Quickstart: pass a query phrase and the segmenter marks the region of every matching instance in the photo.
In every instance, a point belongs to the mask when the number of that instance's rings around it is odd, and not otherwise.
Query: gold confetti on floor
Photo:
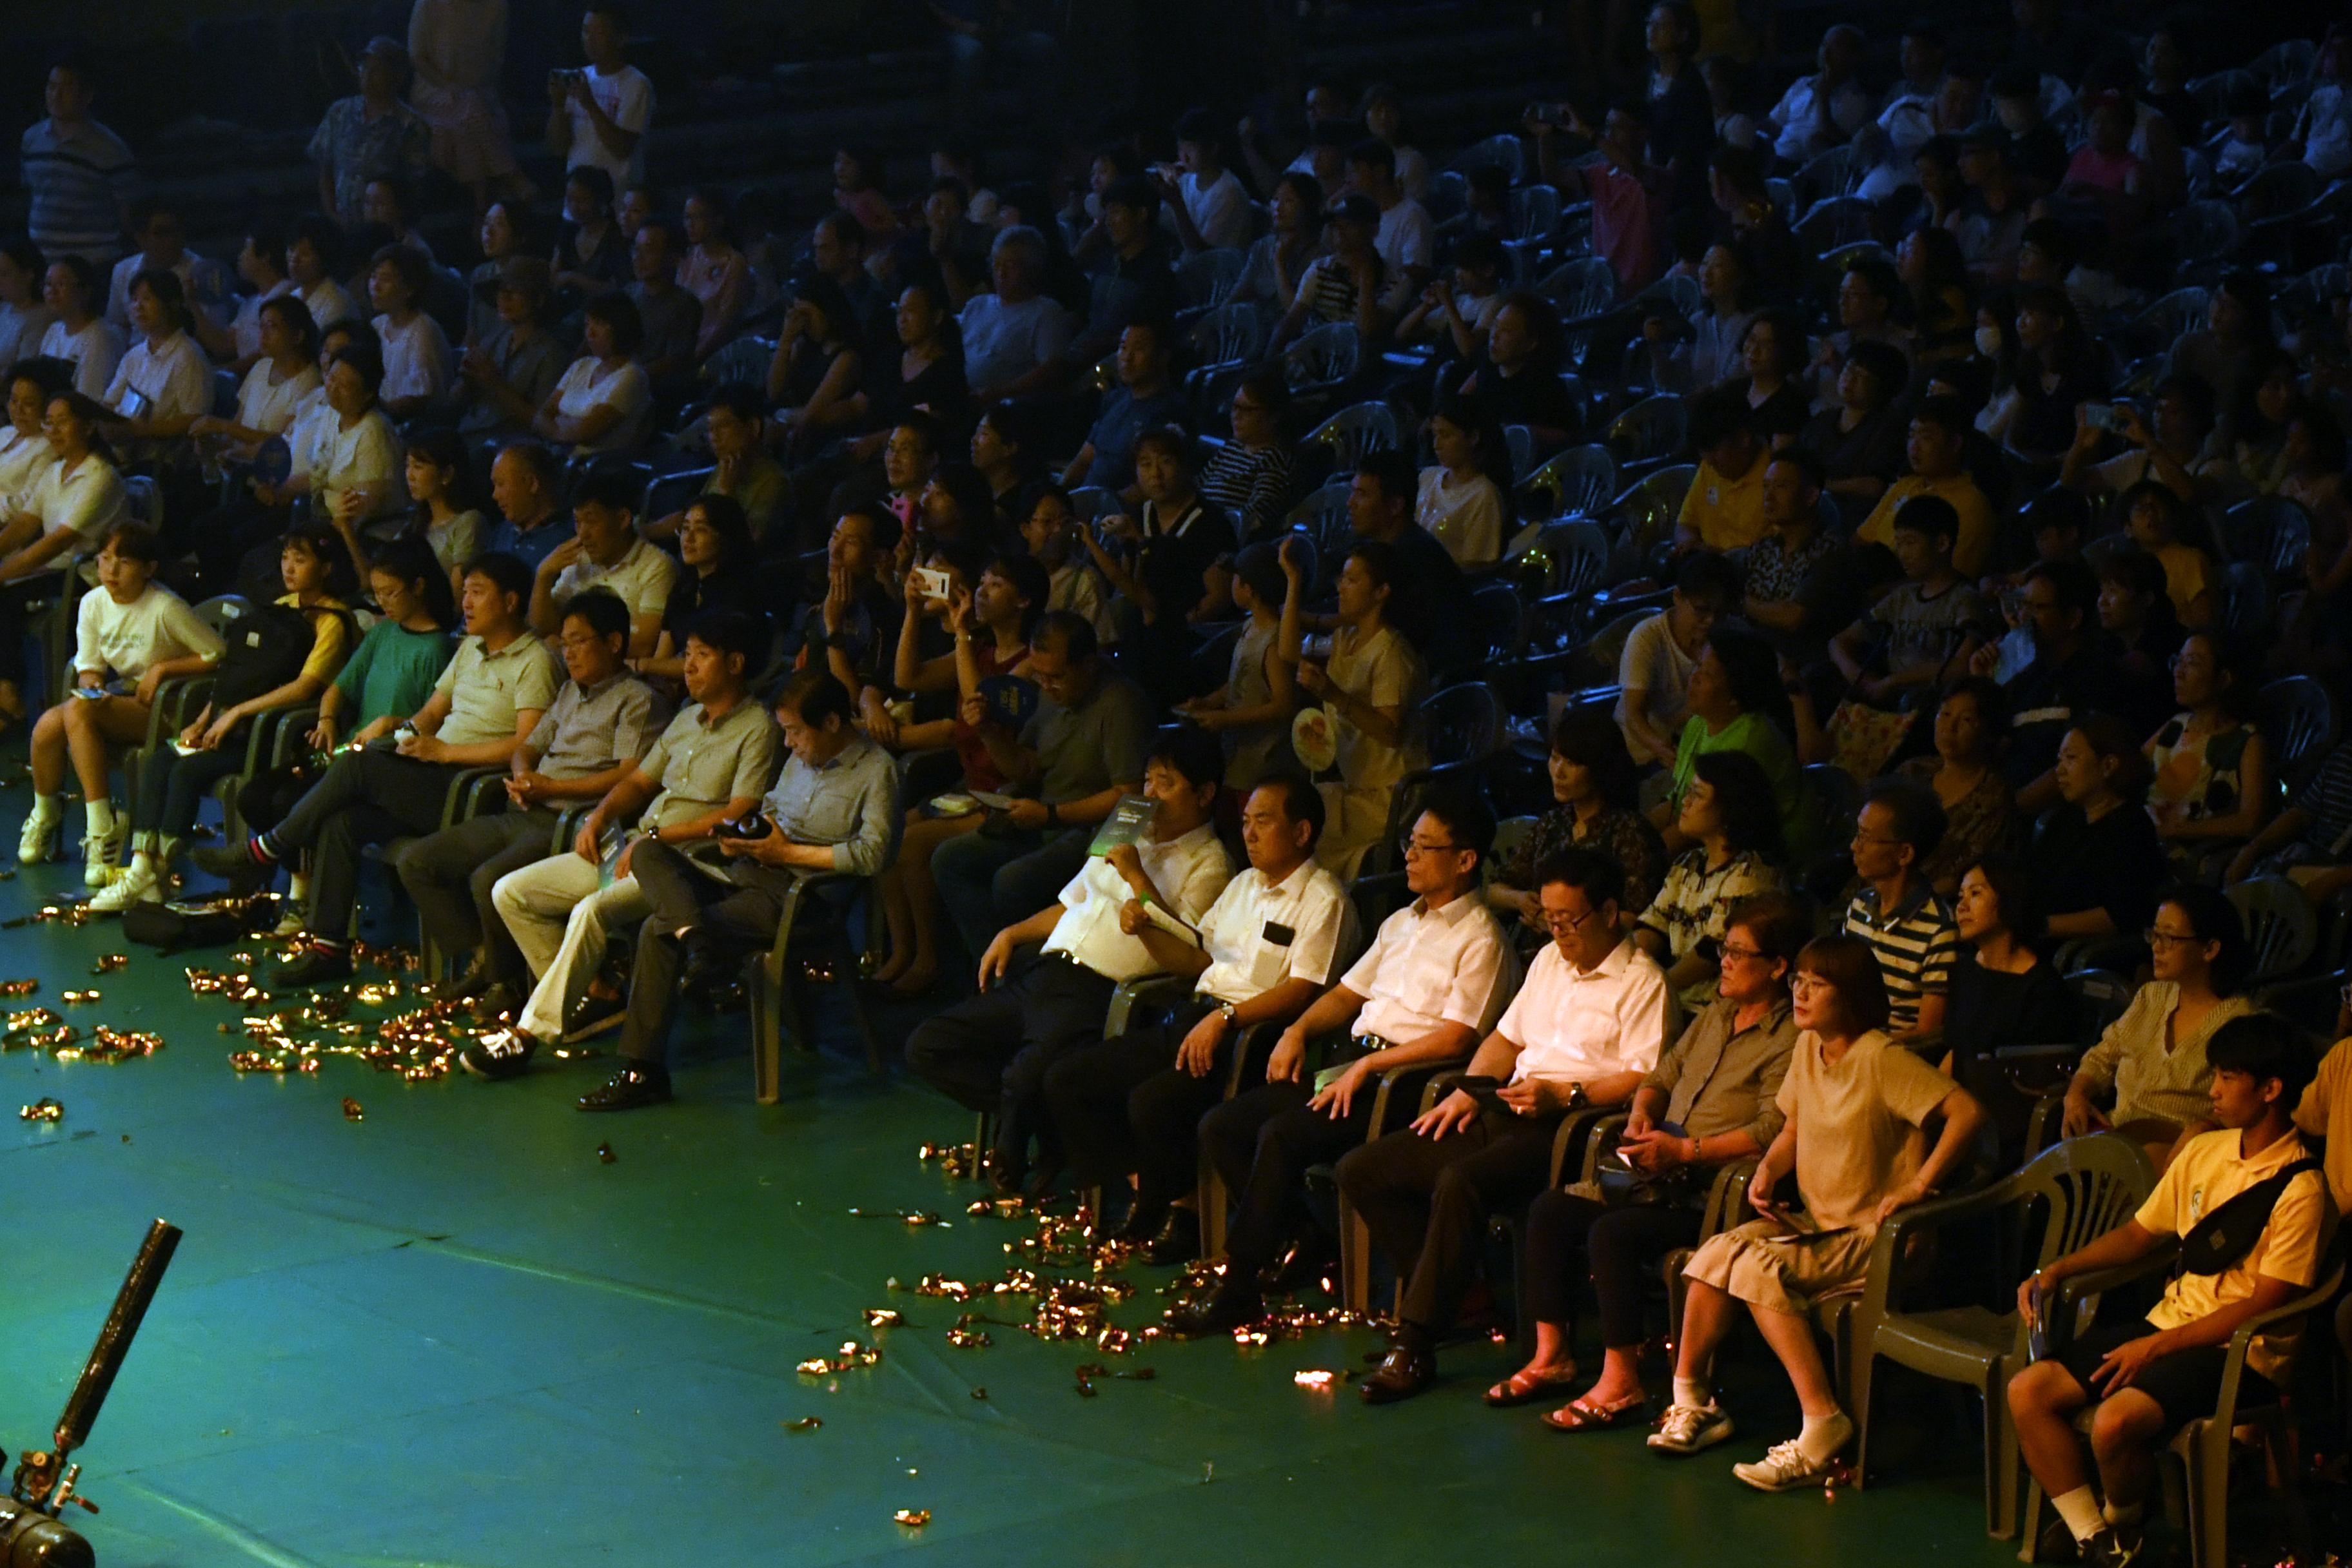
[[[785,1429],[797,1433],[810,1432],[819,1429],[823,1424],[821,1418],[814,1415],[810,1415],[785,1421],[781,1424]]]
[[[599,1163],[608,1164],[614,1163],[617,1158],[609,1142],[599,1144],[595,1152]]]
[[[929,1523],[932,1516],[929,1510],[919,1510],[899,1509],[893,1515],[896,1524],[912,1529],[921,1529]]]
[[[33,1103],[20,1108],[20,1119],[26,1121],[58,1122],[62,1119],[63,1106],[53,1098],[44,1097]]]
[[[357,1100],[349,1097],[343,1097],[341,1102],[343,1118],[348,1121],[358,1122],[363,1121],[364,1115],[363,1106]]]

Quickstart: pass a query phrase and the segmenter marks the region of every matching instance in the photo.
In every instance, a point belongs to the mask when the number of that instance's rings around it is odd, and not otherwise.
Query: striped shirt
[[[1201,469],[1196,483],[1200,494],[1236,521],[1236,534],[1244,541],[1278,531],[1288,511],[1291,499],[1291,458],[1288,449],[1278,444],[1255,450],[1231,441],[1215,452]]]
[[[112,131],[94,121],[62,129],[53,119],[44,119],[26,130],[21,141],[22,181],[30,197],[28,225],[31,238],[46,254],[76,253],[100,266],[111,262],[121,250],[122,206],[130,198],[135,183],[135,163],[130,149]]]
[[[1844,921],[1844,931],[1868,943],[1878,963],[1890,1004],[1889,1033],[1899,1033],[1916,1025],[1923,997],[1946,995],[1959,943],[1953,912],[1924,879],[1913,879],[1899,908],[1882,915],[1877,888],[1866,884],[1849,904]]]

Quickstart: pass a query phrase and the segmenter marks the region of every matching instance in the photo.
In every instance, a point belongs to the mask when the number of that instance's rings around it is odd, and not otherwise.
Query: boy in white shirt
[[[62,784],[69,759],[82,789],[86,814],[85,852],[90,874],[117,861],[123,831],[108,793],[108,747],[138,742],[147,732],[151,703],[163,679],[208,670],[223,653],[223,640],[175,593],[151,581],[162,557],[159,538],[144,525],[122,522],[110,531],[97,560],[100,590],[84,595],[77,616],[76,697],[47,709],[34,727],[30,746],[35,799],[20,835],[19,860],[26,864],[44,863],[55,854],[63,816]]]

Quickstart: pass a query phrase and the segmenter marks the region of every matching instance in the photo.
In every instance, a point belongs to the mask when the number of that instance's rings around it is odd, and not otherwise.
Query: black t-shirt
[[[1474,636],[1470,585],[1455,562],[1433,533],[1416,524],[1406,526],[1391,543],[1398,559],[1399,582],[1393,586],[1385,618],[1422,652],[1431,668],[1441,670],[1459,667]]]
[[[779,573],[773,585],[780,590],[772,603],[762,593],[764,576],[747,566],[738,570],[722,570],[705,575],[690,568],[682,571],[665,605],[661,628],[670,633],[674,646],[683,648],[687,628],[702,614],[720,610],[742,612],[766,616],[774,614],[782,620],[794,596]]]
[[[2031,860],[2053,916],[2105,909],[2119,934],[2135,935],[2146,929],[2156,910],[2158,889],[2168,875],[2168,864],[2151,820],[2145,811],[2127,802],[2110,810],[2095,823],[2087,821],[2080,806],[2063,803],[2044,816],[2035,837]]]
[[[2003,771],[2013,785],[2021,788],[2049,770],[2066,728],[2095,712],[2107,712],[2131,719],[2133,690],[2096,639],[2088,641],[2070,658],[2059,661],[2042,652],[2004,688],[2018,726],[2013,731]],[[2135,734],[2153,726],[2134,723]]]
[[[1482,358],[1459,385],[1463,392],[1475,392],[1499,425],[1555,430],[1572,436],[1582,427],[1581,414],[1557,376],[1527,370],[1510,377]]]
[[[1780,389],[1768,396],[1761,404],[1748,405],[1748,422],[1758,437],[1769,446],[1781,437],[1794,438],[1802,431],[1809,416],[1808,401],[1797,384],[1784,382]],[[1748,375],[1732,378],[1727,384],[1737,389],[1743,405],[1749,404],[1752,382]]]
[[[1677,160],[1672,205],[1678,209],[1705,202],[1707,186],[1706,161],[1716,142],[1713,101],[1697,67],[1686,61],[1664,90],[1648,99],[1649,148],[1650,161],[1663,168]]]
[[[1181,637],[1187,629],[1187,616],[1205,595],[1205,572],[1222,556],[1231,554],[1237,547],[1231,523],[1222,511],[1196,497],[1192,506],[1176,517],[1168,517],[1152,502],[1144,503],[1141,520],[1144,534],[1137,574],[1154,599],[1155,617],[1148,624],[1154,632]]]
[[[1835,480],[1869,477],[1890,482],[1903,474],[1907,422],[1899,409],[1890,404],[1864,417],[1850,432],[1839,429],[1843,409],[1832,407],[1811,417],[1798,435],[1796,445],[1812,453],[1822,462],[1825,479]],[[1841,497],[1841,504],[1853,510],[1853,502]]]
[[[971,396],[960,354],[950,352],[931,362],[911,380],[904,379],[902,351],[895,349],[885,356],[868,356],[864,385],[869,401],[868,428],[888,429],[908,412],[920,407],[951,426],[961,421]]]
[[[2031,1108],[2010,1082],[1992,1053],[2010,1046],[2064,1044],[2077,1038],[2078,1007],[2053,964],[2042,961],[2020,975],[1983,968],[1973,951],[1963,951],[1952,965],[1942,1040],[1953,1055],[1952,1076],[1988,1109],[2004,1148],[2022,1144]]]

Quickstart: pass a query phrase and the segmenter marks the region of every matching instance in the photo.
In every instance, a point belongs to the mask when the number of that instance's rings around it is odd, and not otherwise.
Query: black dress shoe
[[[502,1081],[517,1078],[526,1072],[538,1046],[536,1040],[522,1029],[508,1027],[490,1031],[459,1052],[459,1066],[468,1073],[490,1081]]]
[[[492,987],[493,980],[488,965],[478,952],[459,975],[434,984],[430,993],[436,999],[442,1001],[467,1001],[478,997]]]
[[[276,968],[271,974],[271,986],[280,989],[299,989],[350,979],[354,972],[352,961],[347,953],[313,947],[295,959]]]
[[[1168,1313],[1165,1327],[1172,1336],[1187,1339],[1227,1334],[1261,1320],[1265,1315],[1264,1304],[1256,1290],[1238,1284],[1230,1277],[1207,1301],[1176,1309]]]
[[[679,939],[684,954],[680,980],[682,990],[690,994],[706,995],[722,990],[739,978],[741,967],[740,956],[738,951],[698,926]]]
[[[1123,1224],[1108,1237],[1110,1240],[1136,1244],[1149,1244],[1162,1229],[1171,1211],[1166,1206],[1155,1204],[1148,1205],[1139,1200],[1131,1206]]]
[[[278,864],[256,860],[246,840],[240,839],[229,843],[196,846],[191,852],[191,859],[197,868],[227,882],[233,894],[243,897],[257,892],[273,881]]]
[[[1198,1257],[1201,1249],[1201,1238],[1198,1216],[1190,1209],[1171,1206],[1160,1230],[1143,1251],[1143,1259],[1150,1265],[1166,1266],[1190,1262]]]
[[[1277,1260],[1259,1271],[1258,1283],[1265,1291],[1275,1294],[1289,1294],[1321,1282],[1337,1265],[1328,1247],[1308,1240],[1295,1241]]]
[[[1405,1400],[1424,1391],[1434,1380],[1437,1372],[1428,1337],[1413,1325],[1402,1325],[1390,1351],[1374,1372],[1360,1385],[1361,1396],[1367,1404],[1381,1405]]]
[[[576,1108],[583,1111],[623,1111],[667,1102],[673,1099],[667,1069],[631,1063],[619,1068],[606,1083],[579,1098]]]
[[[491,984],[473,998],[475,1016],[486,1021],[519,1016],[527,999],[520,990],[512,984],[501,981]]]
[[[563,1038],[566,1044],[576,1043],[597,1036],[619,1025],[626,1010],[626,998],[620,996],[600,996],[592,992],[584,994],[567,1016]]]

